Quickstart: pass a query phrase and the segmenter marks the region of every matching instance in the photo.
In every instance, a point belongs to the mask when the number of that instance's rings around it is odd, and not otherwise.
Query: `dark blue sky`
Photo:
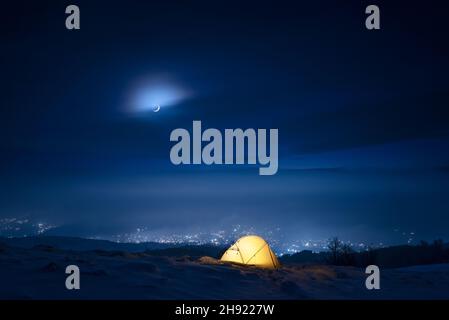
[[[345,239],[395,241],[393,229],[413,231],[422,239],[449,238],[449,58],[447,9],[442,1],[414,4],[404,0],[391,3],[373,1],[381,8],[381,31],[367,31],[364,25],[364,8],[372,2],[358,1],[233,2],[165,1],[159,4],[140,1],[76,1],[81,10],[81,31],[65,30],[65,7],[72,2],[19,1],[14,5],[3,5],[0,30],[1,48],[0,173],[0,217],[28,216],[60,225],[67,233],[83,235],[105,235],[129,231],[141,226],[166,232],[195,229],[207,231],[217,227],[226,229],[237,222],[258,228],[278,225],[288,238],[328,237],[338,235]],[[177,127],[191,128],[192,120],[201,120],[206,128],[279,128],[279,173],[271,177],[258,176],[258,168],[222,167],[175,167],[169,162],[170,132]],[[142,88],[159,82],[181,89],[186,95],[170,107],[162,106],[160,113],[133,113],[132,105]]]

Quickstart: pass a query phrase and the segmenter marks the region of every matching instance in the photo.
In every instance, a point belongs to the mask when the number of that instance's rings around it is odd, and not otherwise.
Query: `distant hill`
[[[4,238],[0,237],[0,242],[14,247],[29,248],[37,246],[49,246],[65,250],[85,251],[94,250],[119,251],[136,252],[142,252],[148,250],[157,250],[182,246],[177,244],[163,244],[154,242],[136,243],[119,243],[105,240],[87,239],[75,237],[47,236],[32,236],[34,237]]]
[[[216,258],[220,258],[226,250],[226,248],[218,246],[210,245],[185,245],[187,246],[182,246],[174,248],[159,249],[147,250],[146,253],[157,256],[162,256],[177,257],[188,256],[196,259],[204,256],[208,256]]]
[[[411,266],[416,265],[445,263],[449,262],[449,248],[447,244],[443,244],[440,240],[430,244],[424,243],[420,245],[401,245],[374,249],[366,251],[356,252],[355,251],[341,255],[340,263],[336,263],[339,265],[349,265],[359,267],[364,267],[371,264],[377,265],[381,267],[393,268]],[[307,250],[296,253],[280,257],[281,263],[327,263],[331,260],[329,252],[319,252],[317,253]]]
[[[291,254],[284,255],[279,258],[280,262],[283,263],[324,263],[327,261],[328,253],[326,252],[319,252],[315,253],[310,250],[304,250],[299,252],[289,255]]]
[[[380,266],[393,268],[425,264],[433,264],[449,262],[449,249],[446,249],[442,242],[438,245],[433,244],[431,245],[419,245],[415,246],[407,245],[394,246],[376,249],[369,252],[363,252],[355,254],[356,265],[375,264]]]

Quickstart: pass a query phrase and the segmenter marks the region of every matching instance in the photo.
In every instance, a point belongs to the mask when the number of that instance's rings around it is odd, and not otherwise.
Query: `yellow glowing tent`
[[[239,239],[225,252],[221,258],[221,261],[230,262],[246,265],[251,265],[264,268],[275,269],[280,267],[280,263],[268,244],[263,238],[253,235],[245,236]]]

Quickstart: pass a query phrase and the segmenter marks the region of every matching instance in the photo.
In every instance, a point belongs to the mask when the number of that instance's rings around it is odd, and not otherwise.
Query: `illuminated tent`
[[[251,265],[264,268],[275,269],[280,267],[280,263],[268,244],[263,238],[253,235],[245,236],[239,239],[225,252],[221,258],[221,261],[236,263],[246,265]]]

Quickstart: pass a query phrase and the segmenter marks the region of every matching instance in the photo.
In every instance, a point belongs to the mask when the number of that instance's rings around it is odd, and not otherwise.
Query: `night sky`
[[[227,230],[238,224],[260,230],[279,228],[285,240],[327,238],[335,235],[347,240],[392,243],[402,242],[401,232],[415,232],[416,240],[449,239],[449,58],[447,9],[443,1],[421,2],[310,1],[281,2],[199,1],[75,1],[16,1],[14,5],[1,5],[0,100],[0,218],[25,216],[59,226],[53,232],[65,235],[90,236],[108,236],[144,227],[151,231],[165,233]],[[177,128],[191,129],[193,120],[201,120],[204,128],[279,128],[279,172],[272,176],[258,176],[258,166],[174,166],[170,161],[170,132]],[[381,30],[369,31],[365,28],[365,6],[378,3],[381,11]],[[81,30],[65,30],[65,7],[73,2],[81,9]],[[160,99],[161,111],[152,112],[144,100]]]

